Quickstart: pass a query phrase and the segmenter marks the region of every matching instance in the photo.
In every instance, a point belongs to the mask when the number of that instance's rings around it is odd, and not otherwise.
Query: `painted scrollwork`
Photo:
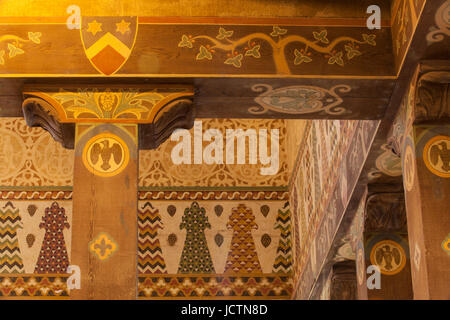
[[[4,118],[0,120],[0,185],[20,187],[28,186],[32,187],[51,186],[71,186],[73,183],[72,179],[73,173],[73,151],[61,147],[50,135],[40,128],[29,128],[24,120],[20,118]]]
[[[428,33],[426,38],[429,45],[433,43],[442,41],[446,36],[450,36],[450,0],[446,0],[436,12],[435,16],[435,20],[436,26],[432,26],[429,33]]]
[[[351,91],[351,87],[347,85],[336,85],[328,90],[326,89],[314,86],[306,86],[302,85],[283,87],[276,89],[269,85],[265,84],[257,84],[251,87],[254,92],[263,92],[253,100],[260,105],[251,107],[247,111],[253,114],[263,114],[269,111],[287,114],[308,114],[322,112],[331,115],[340,115],[346,113],[346,108],[337,106],[343,103],[343,99],[337,93],[346,93]]]

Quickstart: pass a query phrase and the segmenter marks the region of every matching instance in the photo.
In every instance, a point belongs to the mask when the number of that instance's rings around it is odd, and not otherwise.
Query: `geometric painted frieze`
[[[265,191],[259,190],[233,190],[229,191],[225,190],[216,191],[212,190],[200,190],[200,189],[193,191],[186,188],[186,190],[167,190],[163,188],[156,188],[153,190],[147,190],[150,188],[144,188],[138,191],[138,199],[142,200],[214,200],[274,200],[285,201],[289,200],[288,192],[283,190],[269,190]],[[2,195],[0,191],[0,199]]]
[[[50,297],[54,299],[59,297],[64,298],[69,298],[69,291],[67,287],[66,282],[70,275],[62,274],[50,274],[40,275],[32,274],[10,275],[0,274],[0,297],[25,297],[29,298],[34,297]]]
[[[268,203],[263,201],[227,201],[223,203],[212,201],[153,201],[139,201],[138,224],[139,228],[138,243],[138,270],[140,274],[211,274],[222,273],[232,275],[249,275],[275,273],[288,274],[292,271],[291,213],[285,201],[272,201]]]
[[[67,272],[71,248],[71,231],[70,226],[72,219],[72,204],[70,200],[51,200],[50,197],[30,200],[17,200],[12,198],[0,201],[0,274],[63,274]]]
[[[267,274],[259,276],[232,276],[224,274],[214,274],[216,275],[201,276],[189,275],[185,276],[181,275],[139,275],[138,280],[138,298],[177,299],[201,297],[203,299],[212,299],[220,297],[225,297],[229,299],[238,299],[244,297],[256,299],[269,299],[273,298],[284,299],[289,299],[292,293],[293,288],[291,275],[285,274]]]

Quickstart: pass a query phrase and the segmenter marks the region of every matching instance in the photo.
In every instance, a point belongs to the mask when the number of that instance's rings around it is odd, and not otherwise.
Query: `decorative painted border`
[[[138,299],[202,299],[264,299],[289,299],[292,293],[293,287],[292,275],[288,274],[275,274],[255,275],[248,274],[244,275],[143,275],[139,275],[138,280]]]
[[[272,190],[268,191],[248,190],[237,190],[231,191],[219,190],[215,191],[211,190],[153,190],[150,191],[142,190],[138,192],[138,200],[284,200],[289,201],[289,194],[287,190],[285,191]]]
[[[0,190],[0,200],[71,200],[73,194],[72,190],[12,190]]]
[[[138,24],[176,24],[215,25],[272,25],[295,26],[339,26],[366,27],[366,18],[303,18],[299,17],[291,18],[275,18],[265,17],[261,18],[249,17],[180,17],[143,16],[138,16]],[[67,16],[55,17],[23,17],[14,16],[10,17],[0,17],[0,25],[5,24],[53,24],[57,25],[59,24],[66,25],[67,21]],[[391,19],[381,19],[381,27],[391,27]]]
[[[14,298],[23,297],[27,298],[36,297],[46,297],[54,299],[57,298],[69,298],[69,291],[65,283],[70,275],[64,274],[47,274],[43,275],[27,274],[0,274],[0,297]]]

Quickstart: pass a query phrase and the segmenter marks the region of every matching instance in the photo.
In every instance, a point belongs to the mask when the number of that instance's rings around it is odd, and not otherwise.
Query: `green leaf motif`
[[[327,37],[327,30],[323,30],[319,33],[317,32],[313,32],[313,35],[315,39],[325,44],[328,44],[329,42],[328,38]]]
[[[343,52],[341,51],[339,51],[339,52],[329,58],[328,64],[337,64],[341,66],[344,66],[343,56]]]
[[[312,62],[312,59],[306,55],[305,55],[296,49],[294,51],[295,56],[294,63],[296,65],[298,65],[302,63],[307,63]]]
[[[286,34],[287,33],[287,29],[283,29],[277,26],[273,26],[273,31],[269,34],[273,37],[274,37]]]
[[[206,50],[208,49],[202,45],[199,49],[199,52],[196,57],[196,60],[202,60],[206,58],[206,59],[210,60],[212,59],[212,55],[210,51]]]
[[[222,40],[223,40],[232,36],[234,32],[235,31],[226,31],[224,28],[220,27],[219,29],[219,33],[216,37],[217,39]]]
[[[25,51],[15,46],[10,43],[8,43],[9,55],[10,59],[11,58],[17,55],[25,53],[23,52]]]
[[[361,54],[361,52],[353,47],[349,45],[345,45],[344,47],[347,52],[347,58],[350,60],[356,56],[362,55]]]
[[[366,34],[362,34],[363,39],[365,43],[370,44],[368,45],[376,46],[376,40],[375,42],[376,35],[372,34],[370,35]]]
[[[223,63],[227,64],[232,65],[237,68],[239,68],[243,65],[242,64],[243,55],[241,54],[237,55],[235,57],[229,58]]]
[[[182,40],[178,43],[178,47],[185,47],[192,48],[193,46],[192,42],[191,41],[188,37],[189,36],[183,35],[182,36]]]
[[[261,56],[260,51],[259,53],[260,47],[260,45],[256,45],[251,49],[246,51],[245,56],[253,56],[255,58],[260,58]]]
[[[38,44],[40,43],[40,38],[42,34],[41,32],[28,32],[28,36],[29,40],[30,40],[35,43]]]

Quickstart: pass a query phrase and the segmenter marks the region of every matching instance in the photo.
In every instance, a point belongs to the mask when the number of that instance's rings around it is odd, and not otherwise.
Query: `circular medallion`
[[[391,240],[384,240],[375,244],[371,250],[370,259],[372,265],[377,265],[379,268],[381,273],[387,275],[393,275],[399,273],[404,267],[406,263],[406,255],[404,250],[402,246],[396,242]]]
[[[414,151],[413,150],[411,146],[412,145],[407,144],[406,146],[404,160],[404,174],[403,176],[404,180],[404,184],[407,190],[407,191],[411,191],[414,185],[415,167]]]
[[[450,254],[450,234],[448,234],[446,238],[442,243],[441,246],[445,253],[446,252],[449,256]]]
[[[83,151],[82,159],[84,164],[88,170],[96,175],[104,177],[110,177],[118,174],[128,165],[129,159],[129,151],[125,142],[116,135],[108,133],[102,133],[90,139],[86,144]]]
[[[424,148],[423,157],[425,164],[430,171],[434,174],[438,176],[446,178],[450,178],[450,136],[436,136],[428,141]]]

